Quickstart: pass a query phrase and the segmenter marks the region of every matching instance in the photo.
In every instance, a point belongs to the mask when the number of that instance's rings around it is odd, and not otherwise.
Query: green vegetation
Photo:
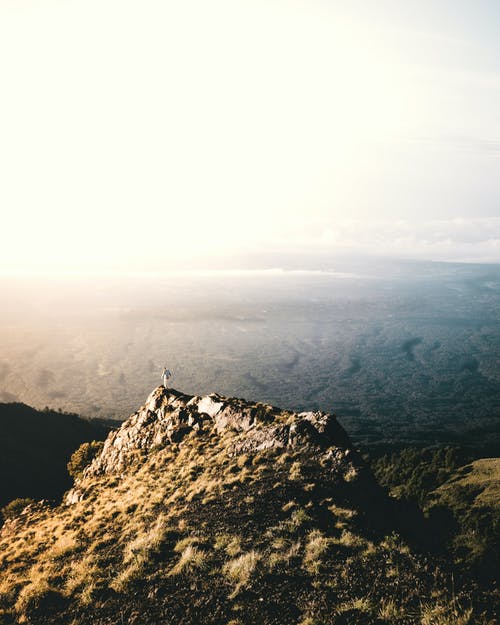
[[[393,496],[413,502],[423,506],[429,493],[442,484],[451,476],[456,469],[466,463],[470,457],[461,448],[446,446],[437,448],[407,448],[395,453],[385,455],[371,463],[372,468],[379,483],[383,486],[388,488]]]
[[[84,443],[72,454],[67,466],[68,472],[73,479],[79,478],[83,473],[83,471],[100,452],[105,444],[101,441],[97,441],[93,441]]]
[[[401,500],[417,503],[423,510],[428,520],[428,534],[433,537],[435,550],[446,552],[464,574],[471,575],[483,583],[497,582],[500,569],[500,458],[482,458],[466,465],[471,453],[455,447],[408,449],[372,461],[372,467],[379,482],[387,488],[393,496]]]
[[[13,518],[19,515],[26,507],[35,503],[34,499],[26,498],[17,498],[10,502],[0,510],[0,518],[7,519]]]
[[[452,554],[457,564],[485,583],[497,582],[500,569],[500,458],[478,460],[457,470],[446,482],[430,494],[426,503],[426,510],[436,532]]]

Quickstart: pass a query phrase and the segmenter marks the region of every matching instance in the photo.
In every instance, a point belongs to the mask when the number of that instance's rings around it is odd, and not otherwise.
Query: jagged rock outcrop
[[[119,429],[110,433],[101,452],[84,471],[83,479],[109,473],[120,474],[140,452],[150,452],[158,448],[181,442],[190,433],[214,432],[221,437],[231,434],[227,442],[228,455],[252,453],[274,448],[286,448],[306,450],[319,454],[347,479],[353,479],[363,465],[361,459],[352,449],[349,439],[333,414],[322,412],[304,412],[298,413],[236,398],[227,398],[215,393],[203,397],[186,395],[178,391],[160,386],[151,393],[142,407],[123,423]],[[66,500],[69,504],[79,501],[83,495],[80,487],[81,479],[68,494]]]

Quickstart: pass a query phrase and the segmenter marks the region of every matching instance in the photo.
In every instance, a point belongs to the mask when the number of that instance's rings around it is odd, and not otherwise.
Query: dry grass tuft
[[[214,546],[216,550],[224,550],[227,555],[231,557],[235,557],[237,555],[241,552],[241,539],[238,535],[225,534],[221,534],[217,536]]]
[[[179,560],[175,566],[169,571],[168,576],[173,576],[183,574],[188,574],[196,569],[200,569],[205,567],[207,563],[207,553],[190,544],[183,551]]]
[[[72,562],[71,569],[66,581],[65,591],[69,594],[80,593],[80,602],[87,606],[91,601],[97,580],[99,580],[101,571],[95,555],[88,555],[81,560]]]
[[[303,620],[298,623],[298,625],[321,625],[321,622],[315,618],[310,616],[306,616]]]
[[[288,529],[291,531],[296,531],[304,525],[313,520],[308,513],[302,508],[298,508],[292,512],[291,518],[287,522]]]
[[[368,549],[370,542],[358,535],[348,530],[343,529],[340,537],[337,542],[345,547],[356,549]]]
[[[393,599],[383,599],[380,603],[378,611],[378,617],[383,620],[387,621],[390,623],[394,621],[398,622],[406,614],[402,606],[398,606]]]
[[[321,558],[328,550],[332,542],[330,538],[326,537],[320,530],[314,529],[308,535],[305,547],[303,564],[307,571],[312,574],[318,574],[321,566]]]
[[[386,537],[380,544],[381,547],[389,551],[393,552],[397,552],[401,554],[409,554],[410,550],[408,546],[404,543],[399,535],[395,534],[390,534],[392,535]]]
[[[226,563],[223,568],[223,572],[230,582],[235,583],[235,587],[231,597],[236,596],[241,589],[248,586],[250,581],[256,570],[262,556],[254,550],[243,554],[237,558]]]
[[[472,622],[473,608],[464,609],[454,600],[448,603],[424,604],[421,607],[421,625],[468,625]]]
[[[339,615],[351,611],[357,611],[365,613],[371,613],[373,609],[373,605],[370,599],[366,597],[362,598],[354,598],[348,601],[344,602],[335,608],[335,614]]]
[[[278,538],[273,541],[272,545],[277,551],[270,554],[266,561],[268,569],[271,571],[282,565],[289,566],[292,560],[299,557],[302,546],[302,544],[300,540],[294,542],[279,536]]]
[[[174,548],[174,552],[178,553],[182,553],[188,546],[193,546],[197,545],[200,541],[199,537],[193,536],[188,536],[181,539],[175,544]]]
[[[303,476],[301,470],[301,463],[298,461],[296,461],[292,463],[289,473],[289,479],[293,481],[299,480],[303,478]]]

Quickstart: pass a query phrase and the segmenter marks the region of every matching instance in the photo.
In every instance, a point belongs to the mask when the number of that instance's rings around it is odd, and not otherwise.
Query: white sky
[[[199,0],[1,0],[0,5],[0,199],[1,221],[0,270],[152,270],[222,255],[230,267],[232,254],[243,252],[371,252],[439,259],[500,261],[500,4],[494,0],[369,0],[361,1]]]

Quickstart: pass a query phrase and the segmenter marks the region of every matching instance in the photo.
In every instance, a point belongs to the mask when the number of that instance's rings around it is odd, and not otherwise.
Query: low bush
[[[68,471],[70,475],[73,479],[77,479],[81,477],[84,470],[100,452],[105,444],[101,441],[97,441],[84,442],[71,456],[70,460],[67,465]]]
[[[35,503],[33,499],[27,498],[17,498],[12,501],[0,510],[1,516],[3,520],[13,518],[17,516],[22,513],[25,508],[30,505]]]

